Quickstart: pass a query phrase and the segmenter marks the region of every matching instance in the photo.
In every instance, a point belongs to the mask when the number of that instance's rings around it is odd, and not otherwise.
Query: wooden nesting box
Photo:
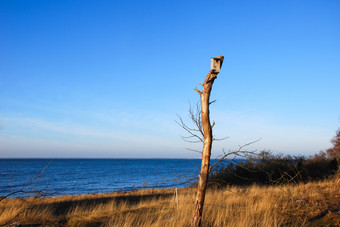
[[[219,73],[221,68],[221,59],[219,58],[211,58],[211,69],[213,73]]]

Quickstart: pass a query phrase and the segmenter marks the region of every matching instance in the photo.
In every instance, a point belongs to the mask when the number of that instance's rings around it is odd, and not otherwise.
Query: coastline
[[[151,189],[128,192],[123,192],[91,194],[72,196],[61,196],[45,198],[30,198],[26,199],[18,198],[7,199],[0,202],[0,224],[20,223],[21,226],[129,226],[187,226],[190,220],[195,192],[195,188],[184,188],[178,189],[177,199],[174,187],[165,189]],[[335,177],[322,181],[299,184],[275,186],[261,186],[255,185],[244,187],[231,186],[223,189],[208,189],[207,194],[204,218],[205,222],[203,226],[279,226],[283,225],[314,226],[336,226],[340,224],[340,195],[338,189],[340,185],[340,177]]]

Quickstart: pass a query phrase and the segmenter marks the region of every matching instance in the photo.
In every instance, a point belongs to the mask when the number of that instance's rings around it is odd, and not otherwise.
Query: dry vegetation
[[[187,188],[178,190],[178,204],[174,202],[174,189],[136,191],[132,192],[107,194],[95,194],[44,198],[16,199],[6,199],[0,202],[0,225],[43,226],[162,226],[189,226],[194,200],[194,189]],[[203,226],[340,226],[340,175],[329,180],[304,184],[273,186],[249,186],[245,188],[231,187],[222,190],[218,189],[209,189],[207,192],[203,218]]]

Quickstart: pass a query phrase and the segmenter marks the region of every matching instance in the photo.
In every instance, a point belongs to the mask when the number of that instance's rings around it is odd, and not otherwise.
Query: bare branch
[[[203,93],[196,88],[194,90],[200,94],[201,96],[202,94]]]
[[[196,128],[189,127],[178,114],[179,122],[177,120],[176,123],[184,129],[190,135],[188,136],[181,136],[182,139],[187,142],[194,143],[201,142],[203,143],[204,139],[203,141],[204,134],[201,121],[201,113],[199,108],[197,104],[196,106],[196,110],[193,109],[190,104],[189,115],[189,116],[195,127]],[[201,136],[199,135],[198,134],[198,133],[202,135]]]
[[[222,161],[227,159],[225,158],[231,155],[235,155],[234,156],[232,160],[236,159],[235,158],[235,156],[240,156],[239,152],[240,152],[238,149],[237,151],[227,152],[229,153],[224,153],[224,155],[216,162],[214,164],[210,166],[209,171],[210,173],[214,166],[215,166],[221,162]]]
[[[213,138],[213,141],[222,141],[227,139],[230,137],[225,136],[227,137],[219,138]]]
[[[175,121],[177,124],[183,128],[184,127],[189,130],[191,131],[195,131],[200,132],[200,130],[198,129],[191,128],[187,126],[179,115],[176,115],[179,117],[180,121],[180,122]]]
[[[189,158],[188,160],[189,162],[195,165],[198,171],[200,171],[200,166],[198,166],[195,162],[190,160]],[[199,151],[199,153],[203,153],[201,152]],[[193,151],[195,151],[194,149]],[[197,152],[197,151],[196,150],[196,152]]]
[[[195,177],[189,177],[183,174],[178,174],[172,170],[170,169],[171,172],[176,176],[178,177],[175,179],[182,179],[180,178],[189,179],[190,181],[194,180],[197,180],[199,178]]]
[[[195,150],[190,148],[184,148],[190,151],[196,152],[202,154],[202,151]]]
[[[196,138],[201,142],[203,142],[203,139],[199,136],[191,131],[194,131],[189,128],[183,123],[184,124],[179,124],[183,129],[187,131],[190,135],[189,137],[185,137],[181,136],[181,138],[185,140],[189,138]]]
[[[196,109],[195,109],[190,105],[189,111],[189,115],[192,121],[195,125],[198,131],[201,133],[202,137],[204,137],[204,131],[202,126],[201,111],[201,110],[198,103],[196,105]]]
[[[19,189],[15,191],[14,190],[12,186],[12,180],[13,174],[10,179],[11,189],[11,193],[9,193],[6,195],[0,197],[0,201],[1,201],[13,195],[18,194],[33,194],[33,193],[37,195],[48,195],[42,190],[32,190],[34,189],[33,185],[34,181],[35,181],[40,178],[43,173],[50,165],[53,161],[50,161],[38,175],[25,184]],[[32,186],[30,190],[24,190],[30,185]]]
[[[199,143],[203,142],[198,136],[199,140],[189,140],[189,138],[197,137],[195,136],[190,136],[188,137],[180,136],[185,142],[194,143]]]
[[[223,148],[222,150],[224,154],[219,160],[212,165],[210,166],[209,171],[210,172],[212,171],[213,167],[220,163],[221,161],[226,160],[227,157],[233,155],[235,156],[231,159],[233,160],[237,157],[246,157],[246,156],[251,154],[255,154],[255,152],[251,151],[247,151],[242,149],[261,140],[261,137],[260,139],[247,143],[241,146],[239,144],[239,149],[235,151],[232,151],[225,153]]]
[[[263,139],[261,137],[260,139],[253,141],[243,145],[242,146],[238,145],[239,146],[239,150],[243,149],[243,148],[253,144]]]

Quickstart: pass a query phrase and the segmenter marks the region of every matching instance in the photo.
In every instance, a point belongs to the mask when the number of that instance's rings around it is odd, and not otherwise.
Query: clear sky
[[[210,68],[210,57],[225,55],[225,61],[213,88],[212,99],[218,99],[211,107],[211,117],[216,123],[214,134],[218,137],[228,136],[229,139],[213,144],[213,155],[218,155],[222,149],[232,150],[243,144],[262,138],[262,140],[250,146],[249,150],[269,149],[274,153],[311,155],[331,146],[330,141],[340,125],[340,0],[306,1],[149,1],[93,1],[1,0],[0,5],[0,158],[17,157],[47,157],[168,158],[200,157],[195,153],[184,148],[200,149],[200,145],[187,144],[178,136],[186,134],[175,122],[179,113],[188,123],[187,112],[190,103],[195,104],[200,99],[194,90],[204,79]]]

